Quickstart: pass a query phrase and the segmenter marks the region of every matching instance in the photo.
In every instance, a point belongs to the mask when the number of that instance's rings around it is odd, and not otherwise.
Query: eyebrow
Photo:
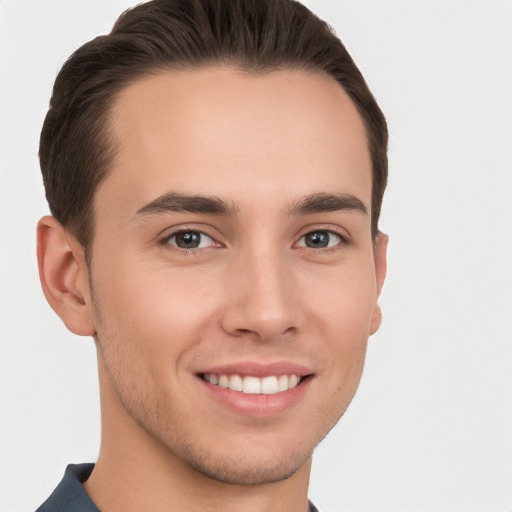
[[[359,198],[350,194],[315,193],[307,196],[293,204],[290,210],[290,214],[300,215],[304,215],[317,213],[352,210],[367,215],[368,213],[366,206]]]
[[[239,209],[233,204],[229,204],[218,197],[210,196],[191,195],[180,193],[170,192],[160,196],[136,211],[135,217],[151,214],[159,214],[167,212],[185,212],[210,215],[235,216]],[[363,202],[355,196],[348,194],[314,193],[294,202],[286,211],[288,215],[304,215],[327,212],[342,211],[356,211],[368,215],[367,209]]]
[[[214,215],[232,216],[237,213],[237,208],[216,197],[201,196],[170,192],[162,195],[139,209],[136,213],[136,216],[150,214],[156,214],[168,212],[184,212]]]

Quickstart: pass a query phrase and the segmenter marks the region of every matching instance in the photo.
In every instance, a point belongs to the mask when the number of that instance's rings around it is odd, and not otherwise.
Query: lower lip
[[[298,385],[289,390],[272,394],[248,394],[214,385],[199,377],[209,393],[214,399],[238,414],[254,417],[267,417],[277,415],[284,412],[299,403],[306,393],[312,380],[312,376],[309,376],[300,381]]]

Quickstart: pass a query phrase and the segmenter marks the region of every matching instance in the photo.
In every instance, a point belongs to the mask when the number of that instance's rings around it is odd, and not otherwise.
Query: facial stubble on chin
[[[215,455],[206,447],[190,438],[188,429],[182,428],[180,433],[176,432],[175,421],[180,422],[180,414],[171,415],[162,401],[155,400],[158,391],[136,385],[148,380],[145,376],[140,362],[142,358],[129,354],[124,348],[121,340],[104,316],[94,288],[92,278],[90,278],[90,294],[96,325],[100,326],[102,334],[94,337],[97,350],[110,385],[118,400],[126,412],[151,439],[157,442],[170,457],[179,459],[179,464],[183,464],[214,481],[232,485],[263,485],[282,481],[291,477],[308,462],[317,446],[337,423],[350,403],[352,397],[337,406],[338,413],[334,415],[332,410],[318,411],[317,417],[311,419],[316,424],[314,439],[306,439],[289,452],[273,458],[258,457],[256,445],[248,455],[242,453]],[[317,421],[319,416],[324,418],[324,422]],[[229,436],[230,432],[226,430],[225,435]],[[300,424],[293,427],[301,429]]]

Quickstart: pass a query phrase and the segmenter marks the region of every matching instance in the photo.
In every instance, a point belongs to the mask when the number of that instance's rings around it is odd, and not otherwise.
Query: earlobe
[[[46,216],[39,221],[37,228],[37,251],[39,274],[42,287],[45,297],[52,308],[59,316],[70,331],[78,335],[93,336],[96,332],[93,319],[89,285],[88,270],[85,261],[82,247],[65,229],[54,217]]]
[[[379,297],[386,277],[387,269],[387,248],[389,239],[388,235],[380,232],[375,243],[374,254],[375,267],[377,290],[377,301]],[[379,329],[382,319],[382,312],[379,304],[377,302],[375,305],[371,323],[371,327],[370,334],[374,334]]]

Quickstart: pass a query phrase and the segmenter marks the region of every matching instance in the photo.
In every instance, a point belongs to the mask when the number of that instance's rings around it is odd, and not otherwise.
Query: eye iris
[[[175,235],[176,243],[177,246],[184,249],[191,249],[196,248],[200,245],[201,241],[201,234],[196,232],[183,232]]]
[[[305,235],[305,243],[307,247],[316,248],[323,248],[327,247],[330,241],[330,237],[328,232],[322,231],[318,231],[320,232],[315,232]]]

